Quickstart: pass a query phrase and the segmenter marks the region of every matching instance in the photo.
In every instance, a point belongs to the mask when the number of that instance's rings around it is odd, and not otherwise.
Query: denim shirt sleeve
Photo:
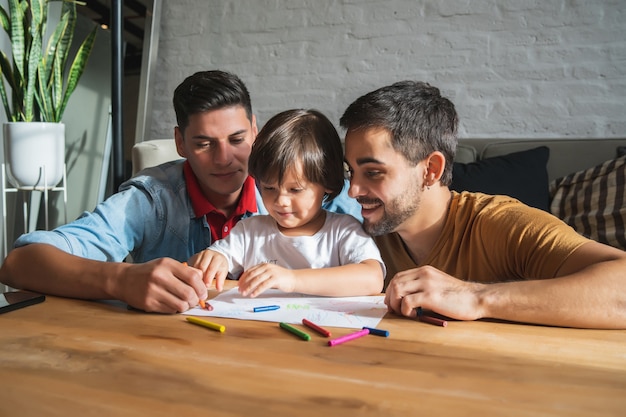
[[[150,204],[150,199],[148,195],[136,187],[118,192],[96,207],[93,212],[85,212],[76,220],[68,224],[60,226],[52,231],[36,231],[23,235],[17,239],[14,246],[18,247],[32,243],[43,243],[50,244],[66,252],[82,257],[96,260],[109,261],[121,261],[130,253],[138,236],[143,235],[145,229],[158,226],[154,221],[156,208]]]
[[[210,232],[204,219],[194,219],[182,173],[182,163],[168,163],[143,172],[144,174],[130,179],[120,186],[120,191],[98,205],[93,212],[85,212],[75,221],[51,231],[37,231],[21,236],[15,243],[15,247],[33,243],[47,243],[71,254],[90,259],[108,261],[123,261],[130,253],[136,263],[162,257],[170,257],[180,260],[185,260],[194,253],[210,245]]]

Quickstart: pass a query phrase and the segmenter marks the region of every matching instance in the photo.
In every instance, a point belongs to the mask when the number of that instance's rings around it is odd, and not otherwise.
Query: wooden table
[[[591,416],[626,415],[626,331],[580,330],[483,321],[473,322],[450,322],[446,329],[387,314],[378,327],[391,331],[389,338],[369,336],[335,347],[328,347],[324,338],[311,332],[313,338],[308,343],[279,328],[277,323],[211,318],[227,327],[225,334],[187,323],[184,316],[147,314],[127,310],[121,303],[92,302],[50,297],[43,303],[0,315],[0,416],[398,416],[439,415],[451,416],[538,415]],[[354,330],[333,328],[333,338]]]

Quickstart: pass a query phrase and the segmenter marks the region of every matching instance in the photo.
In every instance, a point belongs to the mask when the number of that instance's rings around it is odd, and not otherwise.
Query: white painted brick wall
[[[411,0],[370,1],[358,0],[248,0],[228,1],[206,0],[166,0],[163,5],[155,98],[150,134],[152,138],[171,137],[175,121],[171,100],[173,90],[185,76],[202,69],[224,69],[238,74],[250,88],[255,112],[261,125],[275,113],[293,107],[317,108],[327,114],[336,124],[346,106],[360,95],[379,87],[402,79],[419,79],[437,86],[454,102],[461,117],[461,137],[626,137],[626,1],[542,0],[482,0],[468,1],[434,0],[417,1]]]

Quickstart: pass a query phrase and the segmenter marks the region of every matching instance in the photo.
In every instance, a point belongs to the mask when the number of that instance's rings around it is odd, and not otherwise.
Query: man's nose
[[[228,165],[232,160],[232,152],[230,144],[226,143],[219,142],[216,146],[214,150],[213,159],[216,164],[223,165]]]
[[[360,182],[356,179],[354,175],[352,175],[349,180],[349,182],[348,195],[352,198],[356,198],[363,194],[363,188],[360,184]]]

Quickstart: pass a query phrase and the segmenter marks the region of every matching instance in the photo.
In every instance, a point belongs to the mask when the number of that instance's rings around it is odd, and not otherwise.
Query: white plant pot
[[[5,163],[8,180],[16,188],[42,189],[55,187],[63,177],[65,157],[65,125],[61,123],[33,122],[8,122],[3,125]]]

